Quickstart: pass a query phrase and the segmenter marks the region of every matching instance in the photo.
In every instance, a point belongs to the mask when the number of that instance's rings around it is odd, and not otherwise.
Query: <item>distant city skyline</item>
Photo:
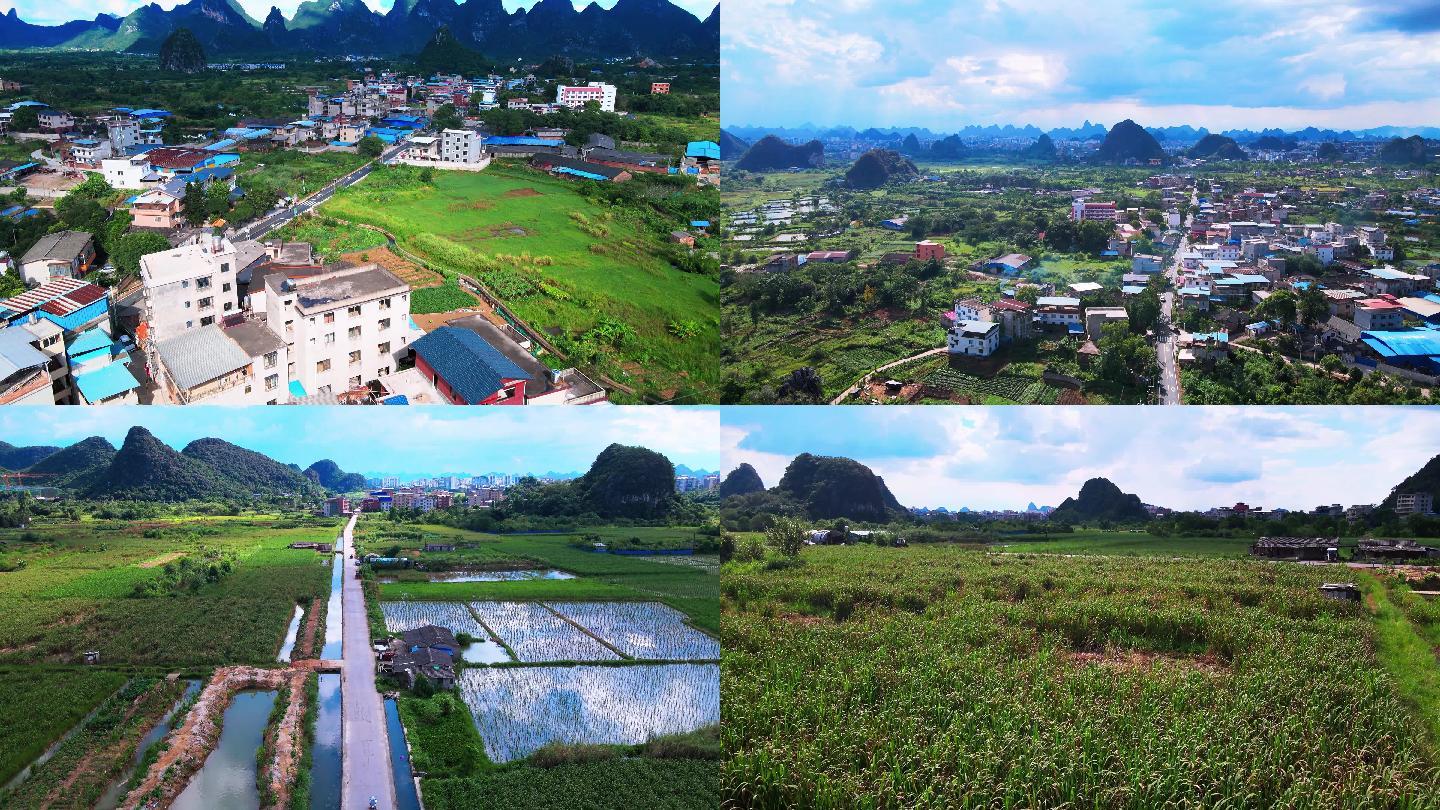
[[[196,438],[215,437],[304,468],[321,459],[331,459],[348,472],[376,475],[430,477],[465,470],[514,473],[585,472],[598,453],[611,443],[643,446],[666,455],[674,464],[713,470],[720,468],[717,409],[701,407],[640,408],[592,407],[473,408],[459,407],[265,407],[261,408],[118,406],[62,409],[22,408],[0,409],[0,439],[15,445],[67,445],[98,434],[119,448],[131,426],[140,425],[177,451]]]
[[[12,7],[23,20],[35,24],[53,25],[76,19],[92,19],[99,14],[108,13],[123,17],[141,6],[149,4],[150,0],[25,0],[0,0],[0,13],[7,13]],[[264,21],[272,5],[278,7],[287,19],[291,18],[303,0],[237,0],[238,4],[253,18]],[[715,0],[670,0],[676,5],[690,12],[700,19],[706,19],[716,4]],[[540,0],[501,0],[506,11],[532,7]],[[392,7],[394,0],[362,0],[372,9],[383,13]],[[155,0],[158,5],[167,10],[190,0]],[[603,8],[612,8],[617,0],[595,0],[595,4]],[[576,0],[572,3],[578,10],[590,4],[588,0]]]
[[[1321,504],[1378,503],[1399,483],[1440,451],[1440,414],[1432,409],[1388,406],[1146,408],[1142,406],[1018,408],[974,407],[946,408],[834,408],[735,407],[722,412],[723,472],[727,474],[742,462],[755,466],[767,488],[775,486],[792,458],[800,453],[851,457],[873,469],[906,507],[984,510],[1024,509],[1027,504],[1058,506],[1089,478],[1104,477],[1150,504],[1184,510],[1202,510],[1241,502],[1270,509],[1310,510]]]
[[[1215,130],[1266,127],[1360,129],[1378,126],[1425,126],[1440,121],[1440,98],[1432,79],[1440,65],[1440,4],[1427,0],[1221,0],[1201,4],[1112,0],[1072,3],[1059,0],[733,0],[727,4],[722,33],[722,121],[734,126],[921,126],[944,132],[972,124],[1033,124],[1044,129],[1132,118],[1144,126],[1191,125]]]

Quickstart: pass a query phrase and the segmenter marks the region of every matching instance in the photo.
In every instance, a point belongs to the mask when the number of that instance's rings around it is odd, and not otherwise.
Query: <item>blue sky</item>
[[[135,406],[94,408],[0,408],[0,439],[16,445],[66,445],[95,434],[119,446],[132,425],[142,425],[176,450],[198,437],[217,437],[303,468],[322,458],[334,459],[345,471],[426,475],[448,472],[583,472],[604,447],[615,442],[648,447],[694,469],[717,470],[720,464],[718,412],[712,408],[667,407],[493,408],[427,407],[264,407],[252,408]]]
[[[104,12],[122,16],[147,3],[143,0],[0,0],[0,12],[7,12],[13,7],[22,19],[35,24],[54,24],[75,19],[92,19],[98,14]],[[264,20],[272,5],[279,7],[285,16],[291,17],[302,0],[239,0],[240,5],[254,18]],[[716,4],[714,0],[670,0],[677,5],[690,11],[700,18],[707,17]],[[506,10],[532,7],[538,0],[502,0]],[[394,0],[364,0],[372,8],[383,12],[391,7]],[[160,6],[169,9],[185,0],[157,0]],[[613,7],[615,0],[598,0],[598,5],[605,8]],[[589,3],[578,0],[573,4],[578,8],[582,8]]]
[[[723,471],[746,461],[756,468],[767,487],[776,485],[792,457],[802,452],[852,457],[872,467],[905,506],[993,509],[1059,504],[1091,477],[1106,477],[1149,503],[1183,509],[1201,509],[1240,502],[1268,508],[1311,509],[1322,503],[1374,503],[1383,499],[1393,487],[1440,451],[1440,410],[1421,408],[1375,407],[1118,407],[1082,408],[918,407],[751,407],[722,409]]]
[[[722,120],[731,125],[927,126],[940,132],[969,124],[1032,123],[1042,127],[1075,126],[1087,119],[1109,125],[1128,116],[1145,125],[1191,124],[1210,128],[1419,126],[1440,123],[1435,75],[1440,75],[1440,2],[1425,0],[1085,0],[729,0],[722,21]]]

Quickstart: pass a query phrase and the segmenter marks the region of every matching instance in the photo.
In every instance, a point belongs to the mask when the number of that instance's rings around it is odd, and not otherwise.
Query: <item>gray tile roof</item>
[[[256,358],[285,347],[285,341],[265,324],[259,321],[247,320],[225,329],[224,333],[237,344],[250,358]]]
[[[81,254],[92,240],[90,233],[66,230],[44,235],[21,258],[21,264],[48,259],[56,259],[69,261]]]
[[[162,362],[177,385],[184,389],[190,389],[230,373],[247,365],[251,360],[250,356],[218,326],[209,325],[157,342],[156,347]]]

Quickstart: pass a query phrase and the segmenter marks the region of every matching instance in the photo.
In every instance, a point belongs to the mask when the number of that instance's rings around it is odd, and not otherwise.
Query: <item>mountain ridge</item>
[[[506,12],[500,0],[398,0],[387,12],[374,11],[361,0],[304,0],[288,19],[274,5],[263,21],[254,19],[236,0],[189,0],[166,10],[154,3],[142,5],[123,17],[105,14],[55,25],[37,25],[22,20],[13,8],[0,18],[0,48],[25,50],[50,48],[152,53],[178,28],[189,28],[210,57],[280,54],[391,55],[418,53],[442,25],[449,26],[461,44],[495,59],[558,54],[598,58],[645,56],[668,58],[719,57],[719,6],[704,20],[667,0],[619,0],[608,10],[593,3],[578,11],[566,0],[541,0],[529,9]]]

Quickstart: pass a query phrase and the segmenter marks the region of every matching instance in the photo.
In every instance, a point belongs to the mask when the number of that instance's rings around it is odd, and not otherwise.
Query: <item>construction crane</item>
[[[11,471],[0,472],[0,489],[7,491],[41,485],[40,479],[56,477],[56,474],[42,473],[12,472]],[[27,481],[35,480],[35,484],[27,484]]]

